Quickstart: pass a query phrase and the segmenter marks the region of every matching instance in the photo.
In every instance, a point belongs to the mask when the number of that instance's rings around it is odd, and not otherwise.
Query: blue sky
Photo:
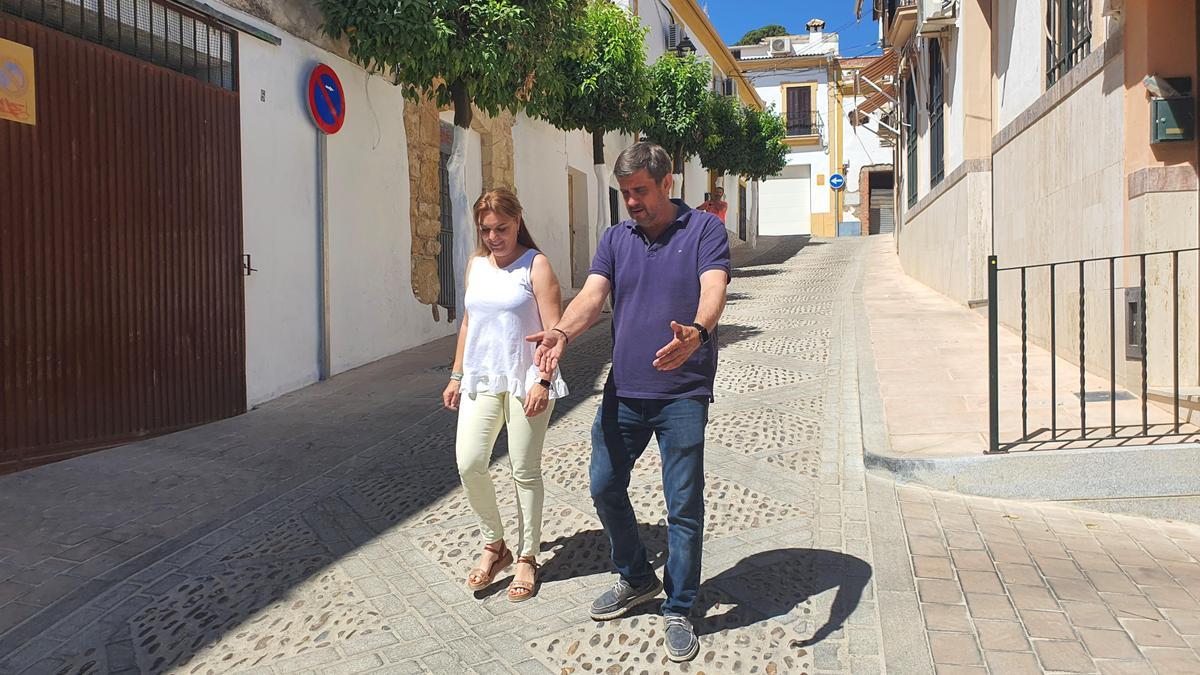
[[[881,52],[870,44],[877,40],[877,27],[870,17],[871,0],[865,0],[862,21],[854,22],[854,0],[699,0],[700,5],[707,8],[710,19],[727,43],[733,43],[748,31],[768,24],[777,23],[783,25],[793,34],[804,34],[806,22],[816,17],[826,21],[826,31],[838,31],[841,54],[848,57]]]

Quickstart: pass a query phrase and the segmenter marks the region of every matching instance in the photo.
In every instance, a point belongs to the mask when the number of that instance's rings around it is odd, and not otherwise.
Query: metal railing
[[[0,10],[16,16],[113,49],[228,90],[237,90],[237,33],[221,25],[216,21],[176,4],[154,0],[0,0]]]
[[[451,320],[455,318],[457,294],[453,263],[453,249],[454,237],[452,215],[452,205],[449,194],[448,152],[441,152],[439,166],[440,202],[440,214],[441,226],[438,236],[440,250],[436,258],[437,262],[439,282],[439,295],[437,304],[447,309]]]
[[[1180,255],[1195,254],[1200,274],[1200,248],[1187,248],[1000,268],[996,255],[988,258],[989,453],[998,453],[1020,448],[1039,449],[1049,442],[1061,447],[1082,443],[1095,445],[1110,441],[1147,441],[1177,437],[1187,441],[1197,437],[1195,428],[1186,428],[1180,416]],[[1020,401],[1021,423],[1019,438],[1002,439],[1000,435],[999,273],[1019,274],[1021,369]],[[1167,281],[1147,287],[1147,260],[1170,263],[1169,300],[1166,304],[1170,313],[1173,416],[1168,423],[1151,423],[1149,411],[1150,385],[1149,319],[1164,320],[1149,315],[1147,289],[1167,293]],[[1030,320],[1029,309],[1031,277],[1035,271],[1048,271],[1049,395],[1049,427],[1030,429]],[[1059,326],[1060,310],[1078,312],[1078,427],[1059,425]],[[1140,360],[1140,414],[1129,423],[1118,419],[1117,353],[1117,293],[1122,287],[1117,280],[1124,275],[1134,275],[1135,284],[1126,285],[1126,360]],[[1089,344],[1088,320],[1107,322],[1108,390],[1088,393],[1087,348]],[[1088,274],[1105,278],[1106,284],[1091,288],[1093,295],[1107,295],[1107,317],[1088,317]],[[1106,397],[1109,404],[1106,424],[1088,427],[1088,402],[1103,402]],[[1058,292],[1072,293],[1070,287],[1059,287],[1060,280],[1069,283],[1070,276],[1077,279],[1078,302],[1061,308]],[[1063,280],[1063,270],[1075,272]],[[1135,261],[1129,269],[1124,261]]]
[[[785,119],[788,137],[809,136],[820,136],[823,129],[823,124],[820,111],[816,110],[798,110],[794,111],[788,110]]]
[[[890,30],[893,21],[898,10],[902,8],[912,7],[916,5],[916,0],[887,0],[886,9],[886,16],[887,22],[885,31]]]
[[[1047,9],[1047,89],[1051,86],[1089,55],[1091,50],[1091,0],[1051,0]]]

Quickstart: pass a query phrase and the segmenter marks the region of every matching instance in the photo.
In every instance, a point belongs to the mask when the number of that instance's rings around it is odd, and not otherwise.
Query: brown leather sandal
[[[498,557],[487,570],[477,567],[468,571],[467,587],[472,590],[478,590],[488,587],[494,580],[496,575],[509,567],[513,562],[513,557],[511,552],[503,542],[498,549],[492,543],[484,546],[485,550],[498,555]],[[473,582],[473,578],[479,580]]]
[[[534,579],[532,583],[514,579],[509,585],[507,593],[508,599],[512,602],[521,602],[533,597],[538,578],[539,566],[534,556],[522,556],[516,559],[517,564],[525,563],[533,567],[534,573]]]

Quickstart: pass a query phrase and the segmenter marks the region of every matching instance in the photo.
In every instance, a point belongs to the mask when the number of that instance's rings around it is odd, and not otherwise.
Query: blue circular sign
[[[346,110],[344,90],[340,81],[335,72],[328,65],[320,64],[313,69],[309,79],[307,97],[310,111],[317,126],[327,134],[333,134],[339,131],[345,120]]]
[[[844,188],[845,184],[845,177],[839,173],[833,173],[829,179],[829,186],[835,190],[840,190]]]

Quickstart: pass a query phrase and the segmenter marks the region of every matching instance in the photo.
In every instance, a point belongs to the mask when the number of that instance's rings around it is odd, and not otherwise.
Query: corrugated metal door
[[[894,233],[893,193],[889,190],[872,190],[870,197],[870,234]]]
[[[35,50],[38,124],[33,126],[0,121],[0,161],[5,165],[0,190],[0,473],[23,469],[133,439],[235,415],[245,410],[245,379],[239,109],[237,93],[0,12],[0,37],[31,46]]]

